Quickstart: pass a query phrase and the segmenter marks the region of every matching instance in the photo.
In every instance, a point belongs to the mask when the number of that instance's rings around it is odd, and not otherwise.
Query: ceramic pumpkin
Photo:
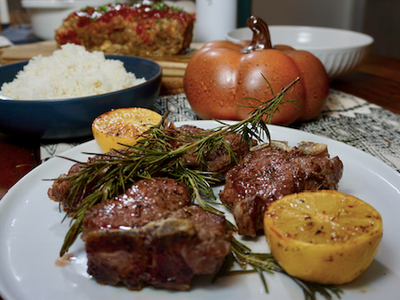
[[[257,101],[245,98],[250,97],[262,101],[269,100],[298,77],[301,78],[284,98],[289,99],[295,99],[297,104],[287,103],[280,106],[279,111],[273,116],[272,124],[288,125],[296,121],[306,121],[317,117],[322,109],[329,93],[329,80],[324,67],[317,57],[306,51],[296,50],[288,46],[282,45],[272,46],[267,24],[259,18],[252,16],[247,20],[247,25],[253,32],[253,38],[251,42],[242,41],[236,44],[226,41],[213,41],[206,44],[192,57],[187,66],[184,78],[184,91],[194,112],[202,119],[243,120],[251,109],[238,105],[238,103],[246,105],[257,106]]]

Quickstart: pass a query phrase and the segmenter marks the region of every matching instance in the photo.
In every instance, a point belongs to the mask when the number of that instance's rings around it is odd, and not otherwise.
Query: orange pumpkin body
[[[257,101],[245,98],[250,97],[262,101],[267,101],[298,77],[300,81],[295,84],[291,92],[286,95],[284,99],[296,99],[295,105],[291,103],[281,104],[271,123],[287,125],[297,121],[305,121],[315,118],[321,111],[329,93],[329,80],[324,67],[317,57],[306,51],[298,51],[288,46],[280,45],[247,53],[242,53],[243,43],[236,44],[226,41],[213,41],[204,45],[189,61],[184,78],[184,89],[189,102],[194,112],[202,119],[243,120],[252,109],[237,104],[256,106],[260,105]]]

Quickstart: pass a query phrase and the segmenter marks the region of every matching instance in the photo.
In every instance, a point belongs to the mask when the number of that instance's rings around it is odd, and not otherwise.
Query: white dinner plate
[[[8,192],[0,202],[0,294],[7,300],[18,300],[39,299],[43,300],[124,299],[170,299],[174,300],[185,299],[304,299],[301,289],[289,278],[281,274],[265,275],[270,290],[267,295],[257,274],[237,275],[220,278],[216,283],[211,283],[210,277],[196,278],[189,292],[157,290],[150,287],[138,292],[130,291],[123,287],[102,286],[96,283],[86,272],[86,256],[83,242],[79,239],[69,251],[76,257],[69,266],[61,267],[55,266],[58,254],[69,225],[68,220],[61,224],[64,214],[59,212],[58,204],[48,198],[47,191],[53,182],[44,180],[54,178],[68,171],[71,161],[56,157],[44,163],[29,173],[12,188]],[[379,252],[370,267],[356,281],[342,287],[344,291],[341,299],[397,299],[400,293],[400,217],[400,174],[370,155],[342,143],[307,133],[279,126],[269,126],[272,138],[276,140],[285,140],[294,145],[303,140],[323,143],[327,144],[331,157],[338,155],[344,164],[344,174],[339,187],[340,191],[356,196],[373,205],[382,215],[384,226],[384,234]],[[63,153],[64,156],[84,161],[89,157],[81,152],[100,153],[100,149],[93,140]],[[245,242],[256,251],[270,252],[263,236],[258,238]],[[213,128],[217,124],[212,121],[194,121],[189,123],[204,128]]]

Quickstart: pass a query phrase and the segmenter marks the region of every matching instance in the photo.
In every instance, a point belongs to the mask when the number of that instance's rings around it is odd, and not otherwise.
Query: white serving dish
[[[43,40],[53,40],[55,35],[55,30],[61,25],[63,20],[71,13],[79,10],[87,6],[99,6],[115,2],[112,0],[38,0],[21,0],[22,7],[27,9],[30,15],[32,29],[35,36]]]
[[[324,65],[330,80],[354,71],[362,62],[366,57],[374,40],[368,35],[352,31],[340,29],[316,27],[304,26],[269,26],[272,45],[282,44],[290,46],[298,50],[306,50],[318,57]],[[252,31],[248,28],[238,28],[226,34],[226,40],[236,43],[241,40],[252,40]]]

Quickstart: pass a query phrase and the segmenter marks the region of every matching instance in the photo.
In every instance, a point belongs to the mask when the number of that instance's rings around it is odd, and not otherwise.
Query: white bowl
[[[22,7],[26,8],[30,16],[32,29],[35,36],[43,40],[53,40],[55,36],[55,31],[62,23],[65,18],[71,13],[79,10],[87,6],[100,6],[114,2],[111,0],[64,0],[63,1],[57,0],[21,0]]]
[[[281,44],[290,46],[298,50],[305,50],[313,54],[318,57],[325,67],[330,80],[354,71],[363,61],[366,57],[374,40],[369,35],[351,31],[339,29],[315,27],[301,26],[269,26],[272,45],[276,45]],[[252,31],[248,28],[238,28],[226,34],[226,39],[231,42],[235,43],[241,40],[252,40]]]

